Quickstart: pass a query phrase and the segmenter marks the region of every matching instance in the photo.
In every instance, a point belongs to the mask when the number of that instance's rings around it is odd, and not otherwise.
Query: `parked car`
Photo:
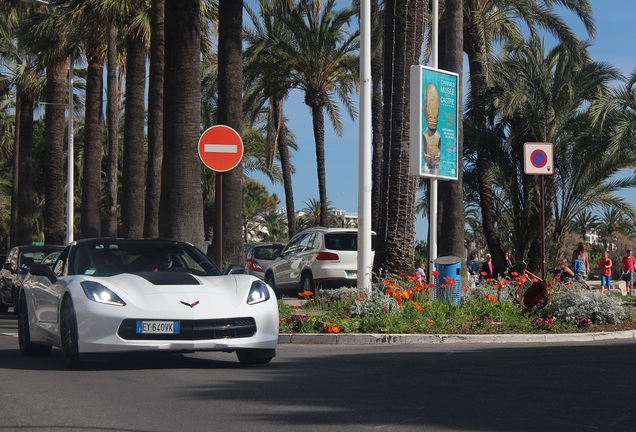
[[[264,281],[273,288],[279,298],[284,294],[291,294],[295,296],[300,292],[305,291],[315,292],[315,288],[333,288],[357,285],[357,262],[358,234],[357,229],[316,227],[306,229],[296,235],[291,239],[265,272]],[[375,250],[376,235],[372,232],[372,250]]]
[[[57,260],[57,259],[61,253],[61,251],[56,251],[51,253],[41,260],[40,264],[44,264],[49,266],[49,267],[53,268],[53,266]]]
[[[53,245],[23,245],[12,248],[7,256],[0,274],[0,312],[7,312],[9,307],[14,307],[16,297],[21,284],[28,273],[31,265],[38,263],[49,254],[55,251],[61,251],[65,246]]]
[[[247,364],[267,364],[275,357],[278,337],[278,307],[273,290],[259,279],[249,275],[222,275],[217,266],[202,252],[190,244],[172,240],[95,238],[78,240],[64,249],[52,268],[44,264],[32,265],[18,295],[18,343],[22,355],[48,354],[54,346],[60,348],[67,366],[77,367],[90,356],[102,357],[106,353],[146,351],[151,352],[184,352],[207,351],[235,352],[239,362]]]
[[[256,276],[263,280],[264,278],[265,271],[271,264],[277,256],[279,256],[285,245],[281,243],[267,242],[262,242],[258,243],[251,243],[246,253],[246,273]]]

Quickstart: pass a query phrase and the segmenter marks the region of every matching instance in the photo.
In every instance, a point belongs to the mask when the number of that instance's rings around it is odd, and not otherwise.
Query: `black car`
[[[31,265],[39,263],[48,255],[53,252],[63,250],[65,246],[52,245],[23,245],[12,248],[8,254],[0,273],[0,312],[7,312],[9,307],[13,307],[15,303],[15,299],[22,281],[28,273]]]

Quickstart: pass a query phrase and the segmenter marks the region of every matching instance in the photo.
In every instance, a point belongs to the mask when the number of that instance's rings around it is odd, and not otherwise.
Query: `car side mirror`
[[[231,264],[227,266],[223,273],[224,275],[237,274],[245,274],[245,268],[243,265],[237,264]]]
[[[57,282],[57,277],[53,271],[48,265],[42,264],[32,264],[29,270],[29,273],[36,276],[41,276],[46,277],[53,283]]]

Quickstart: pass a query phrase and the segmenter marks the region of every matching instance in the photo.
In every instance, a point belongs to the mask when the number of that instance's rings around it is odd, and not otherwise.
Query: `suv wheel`
[[[311,292],[315,294],[315,284],[312,275],[310,275],[312,274],[307,272],[303,274],[301,281],[301,288],[302,292],[307,291]]]
[[[274,277],[272,273],[270,272],[265,275],[265,283],[271,287],[274,291],[276,295],[277,299],[282,299],[282,294],[281,294],[276,290]]]

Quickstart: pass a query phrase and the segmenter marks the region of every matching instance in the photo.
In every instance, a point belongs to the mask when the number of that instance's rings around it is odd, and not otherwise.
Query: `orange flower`
[[[488,294],[486,297],[486,299],[494,303],[497,303],[498,301],[496,297],[492,294]]]
[[[340,333],[341,331],[341,327],[339,325],[335,324],[332,326],[331,327],[331,332],[334,333]]]
[[[435,277],[439,276],[439,272],[435,270],[434,270],[430,272],[432,273],[431,274]]]
[[[512,273],[511,271],[511,275],[514,277],[517,277],[518,275],[518,273],[513,271]]]
[[[305,290],[307,291],[305,291],[298,293],[298,296],[301,297],[310,297],[314,295],[315,294],[311,291]]]
[[[420,311],[424,311],[424,308],[416,301],[412,301],[412,304]]]

